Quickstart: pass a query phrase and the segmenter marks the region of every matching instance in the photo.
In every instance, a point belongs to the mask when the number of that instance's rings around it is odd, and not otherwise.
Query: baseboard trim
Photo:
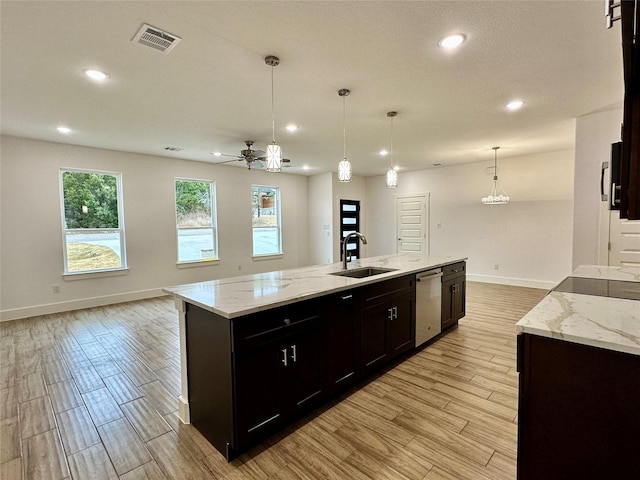
[[[42,315],[52,314],[94,307],[158,297],[167,295],[160,288],[119,294],[96,297],[27,307],[0,311],[0,322],[15,320],[25,318]]]
[[[468,281],[516,286],[542,289],[547,290],[554,288],[559,282],[554,282],[534,280],[503,277],[499,277],[480,275],[467,274],[466,277]]]

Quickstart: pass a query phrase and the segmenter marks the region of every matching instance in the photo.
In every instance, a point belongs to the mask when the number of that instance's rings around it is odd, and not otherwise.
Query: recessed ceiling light
[[[513,111],[517,110],[523,106],[524,102],[520,100],[516,100],[512,101],[506,105],[506,108],[512,111]]]
[[[388,151],[384,149],[382,149],[381,151],[380,149],[379,155],[384,156],[386,156],[388,153]]]
[[[290,124],[286,126],[286,128],[289,132],[293,132],[297,131],[298,127],[299,126],[292,124]]]
[[[307,165],[303,165],[303,170],[308,170],[311,168]]]
[[[443,48],[450,49],[455,48],[462,44],[466,39],[465,35],[458,33],[447,36],[443,38],[439,41],[439,46]]]
[[[218,157],[222,156],[222,154],[223,153],[215,151],[217,152],[211,152],[210,155]]]
[[[85,74],[90,78],[93,80],[101,82],[102,81],[106,80],[109,76],[105,73],[94,69],[87,69],[89,70],[85,70]]]
[[[395,165],[392,167],[394,171],[399,171],[399,166]]]
[[[56,128],[58,132],[63,134],[67,134],[71,133],[72,130],[70,128],[63,126],[59,126]]]

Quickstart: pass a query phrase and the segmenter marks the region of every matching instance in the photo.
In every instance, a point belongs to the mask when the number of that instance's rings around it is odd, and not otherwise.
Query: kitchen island
[[[517,323],[519,388],[518,427],[518,479],[565,479],[640,478],[640,267],[580,266]]]
[[[352,263],[346,272],[337,264],[315,266],[236,277],[167,288],[166,292],[174,296],[180,316],[182,387],[179,415],[183,423],[193,423],[213,445],[229,460],[314,407],[414,348],[415,342],[415,274],[442,268],[445,278],[454,277],[456,294],[442,297],[451,301],[456,314],[454,323],[447,318],[446,327],[453,326],[464,313],[464,284],[465,258],[442,257],[400,254],[363,259]],[[452,309],[443,308],[449,318]]]

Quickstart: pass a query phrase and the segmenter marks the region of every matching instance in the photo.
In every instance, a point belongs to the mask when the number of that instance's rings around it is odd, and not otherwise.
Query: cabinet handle
[[[285,367],[286,367],[288,363],[287,362],[287,348],[283,348],[282,351],[283,357],[282,355],[282,360],[281,360]]]
[[[292,355],[291,353],[291,358],[295,364],[297,360],[297,347],[294,343],[294,345],[291,345]]]
[[[349,294],[347,295],[341,296],[341,300],[345,301],[353,298],[353,294]]]
[[[291,320],[289,318],[285,318],[284,320],[284,324],[285,326],[289,326],[291,324]]]
[[[395,320],[396,318],[397,320],[398,316],[397,310],[398,312],[397,306],[394,306],[393,309],[394,315]]]

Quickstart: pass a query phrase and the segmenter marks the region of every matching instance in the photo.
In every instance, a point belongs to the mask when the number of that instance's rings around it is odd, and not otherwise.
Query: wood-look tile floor
[[[133,480],[148,479],[387,479],[392,480],[515,479],[517,408],[517,375],[515,369],[515,322],[542,298],[546,291],[469,282],[467,293],[467,313],[458,328],[403,362],[387,369],[367,384],[350,391],[228,464],[192,426],[181,424],[177,416],[177,397],[180,391],[178,318],[171,299],[162,298],[0,323],[0,479],[94,480],[107,479]]]

